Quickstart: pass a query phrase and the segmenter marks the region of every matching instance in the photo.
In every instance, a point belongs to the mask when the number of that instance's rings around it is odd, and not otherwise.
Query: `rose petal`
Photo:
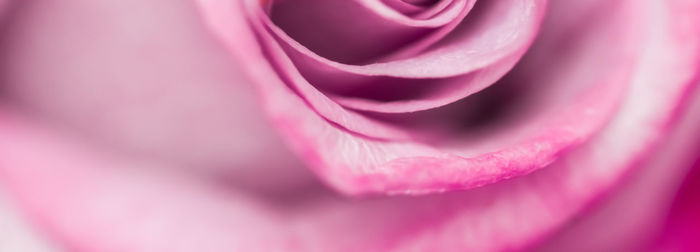
[[[526,82],[541,85],[537,90],[537,96],[523,106],[526,120],[480,134],[485,140],[458,139],[452,143],[433,144],[416,141],[373,139],[368,137],[382,137],[371,133],[372,127],[359,128],[347,123],[343,115],[325,111],[315,99],[323,99],[321,95],[308,95],[308,84],[304,87],[293,81],[304,100],[285,87],[260,53],[250,49],[255,47],[256,41],[242,42],[239,35],[249,32],[246,23],[235,11],[243,7],[236,4],[221,6],[217,3],[204,2],[203,7],[215,32],[225,41],[236,57],[247,60],[262,93],[270,103],[268,109],[289,141],[323,179],[341,191],[350,194],[375,193],[405,193],[412,194],[453,189],[467,189],[526,174],[550,164],[565,151],[586,140],[611,116],[624,90],[634,62],[639,36],[638,11],[629,5],[622,4],[606,8],[609,13],[601,12],[596,15],[596,20],[588,25],[582,20],[573,20],[587,28],[574,35],[556,36],[543,36],[540,48],[520,71],[525,74],[534,73],[528,66],[538,69],[538,76],[515,76],[527,78]],[[563,43],[574,48],[561,48],[562,53],[553,55],[550,46],[557,43]],[[320,118],[306,108],[302,101],[309,102]],[[418,138],[430,133],[412,131],[411,134]],[[624,50],[611,50],[611,43]],[[573,37],[575,43],[559,40]],[[289,63],[284,67],[293,72]],[[336,123],[330,126],[324,119]],[[546,71],[539,70],[548,63]]]
[[[417,2],[413,3],[413,2],[401,0],[383,0],[384,3],[402,13],[410,16],[416,18],[423,19],[430,18],[443,11],[455,1],[453,0],[429,1]]]
[[[680,189],[678,194],[669,213],[666,226],[661,228],[662,232],[657,242],[656,247],[657,251],[692,251],[700,249],[700,243],[696,240],[696,235],[700,229],[700,216],[697,214],[700,209],[700,205],[696,198],[700,189],[700,159],[695,164],[695,165],[689,173],[687,178]]]
[[[302,70],[310,74],[338,76],[357,75],[422,78],[437,77],[447,77],[463,74],[488,65],[516,52],[526,50],[529,43],[535,36],[539,22],[543,16],[545,1],[515,0],[503,0],[481,5],[483,10],[476,16],[469,15],[458,30],[452,33],[442,42],[434,46],[435,48],[416,56],[406,59],[366,65],[352,65],[342,64],[322,58],[290,37],[286,36],[284,31],[267,22],[267,24],[273,32],[286,47],[288,52]],[[261,19],[265,23],[265,17],[254,12],[248,14]],[[459,23],[460,20],[452,20]]]
[[[595,138],[549,168],[530,175],[476,190],[434,196],[360,200],[347,200],[307,192],[289,201],[274,199],[268,201],[251,198],[232,189],[213,186],[208,181],[181,175],[165,169],[138,169],[158,165],[114,157],[88,145],[81,144],[18,118],[4,108],[0,126],[0,138],[10,140],[0,142],[0,179],[11,186],[28,211],[41,219],[43,226],[66,240],[69,247],[84,250],[170,251],[200,249],[211,251],[252,250],[344,251],[431,250],[449,251],[518,249],[554,230],[619,180],[635,159],[646,154],[657,140],[675,121],[673,115],[699,61],[697,32],[700,22],[694,14],[700,7],[690,5],[679,8],[678,2],[650,1],[648,6],[655,15],[649,18],[650,40],[632,88],[617,117]],[[305,106],[290,99],[296,108]],[[43,158],[38,160],[35,153],[41,153]]]
[[[535,251],[691,251],[687,246],[693,246],[692,233],[687,233],[681,226],[691,223],[685,219],[674,224],[682,224],[678,226],[669,226],[668,230],[663,228],[666,214],[679,219],[697,217],[697,211],[668,211],[679,186],[698,155],[697,151],[700,146],[700,135],[697,130],[700,120],[700,90],[696,89],[684,98],[684,103],[688,103],[688,110],[678,116],[678,124],[663,133],[663,138],[653,153],[639,160],[636,170],[629,172],[612,189],[570,221],[564,228],[558,231],[540,247]],[[668,239],[660,242],[655,237],[660,235]],[[682,202],[693,204],[691,198],[686,198],[690,201]]]
[[[94,142],[109,145],[124,154],[166,160],[175,166],[194,167],[196,171],[265,190],[284,191],[284,185],[295,186],[314,179],[293,154],[285,147],[264,115],[250,82],[237,69],[202,27],[192,6],[180,4],[178,8],[164,8],[173,4],[169,1],[95,1],[85,0],[68,3],[44,1],[20,1],[1,36],[0,78],[3,102],[13,104],[51,124],[57,124]],[[266,158],[274,152],[276,159]],[[259,174],[279,174],[273,176]]]
[[[295,1],[273,1],[269,17],[263,13],[255,13],[252,19],[262,18],[274,29],[279,25],[286,31],[281,33],[283,37],[302,44],[324,57],[347,63],[355,63],[377,58],[420,37],[456,26],[470,10],[475,0],[457,0],[444,12],[430,19],[413,19],[399,13],[379,1],[373,0],[356,0],[352,1],[334,0],[299,0]],[[251,8],[258,10],[260,5],[257,1],[246,1]],[[307,29],[311,25],[315,29]]]
[[[690,36],[678,41],[677,33],[698,34],[669,21],[692,17],[697,8],[680,10],[669,16],[667,2],[648,1],[655,14],[649,21],[653,30],[650,50],[646,51],[640,69],[653,69],[657,71],[640,71],[619,114],[596,138],[547,169],[527,176],[471,191],[432,196],[360,200],[345,200],[319,193],[304,193],[290,201],[279,199],[261,200],[229,188],[214,187],[209,181],[180,175],[166,169],[145,169],[159,164],[126,160],[106,154],[99,149],[76,142],[19,118],[4,110],[0,127],[0,137],[9,141],[0,142],[0,178],[11,187],[29,211],[39,218],[44,227],[65,239],[69,247],[84,250],[170,251],[200,249],[211,251],[249,250],[258,251],[282,250],[289,251],[375,251],[432,250],[449,251],[517,249],[534,241],[559,226],[603,192],[607,191],[628,169],[633,161],[646,153],[673,119],[672,115],[698,63],[697,38]],[[43,159],[33,158],[40,152]],[[671,34],[668,26],[676,28]]]
[[[270,21],[267,16],[255,10],[255,3],[249,13],[258,33],[267,33],[257,22],[257,18],[261,16],[262,21],[275,37],[300,73],[308,82],[324,92],[333,94],[332,98],[340,104],[350,108],[378,112],[390,113],[411,112],[439,107],[465,97],[486,87],[493,83],[512,67],[523,54],[534,37],[545,6],[545,1],[498,1],[479,4],[475,14],[469,16],[458,29],[432,50],[409,59],[359,66],[341,64],[321,57],[292,38]],[[430,46],[447,34],[459,24],[460,19],[455,19],[450,27],[446,27],[396,54],[413,55]],[[268,48],[271,60],[279,60],[283,52],[276,48]],[[337,43],[327,42],[337,50],[355,53],[359,50],[348,49]],[[292,71],[286,62],[277,62],[283,65],[277,69],[285,74]],[[266,34],[258,34],[269,47],[273,47]],[[378,102],[366,98],[388,96],[392,98],[380,98]],[[372,21],[366,18],[346,15],[350,18]],[[338,28],[338,32],[353,34],[345,29]],[[377,137],[377,135],[362,131],[358,133]],[[302,27],[298,30],[310,32],[310,30]],[[451,76],[457,77],[444,79],[437,79]],[[338,120],[329,119],[337,124]],[[350,37],[343,41],[352,41]],[[378,32],[382,34],[391,34],[386,32]],[[283,24],[294,22],[279,22]],[[391,90],[386,92],[380,90]]]

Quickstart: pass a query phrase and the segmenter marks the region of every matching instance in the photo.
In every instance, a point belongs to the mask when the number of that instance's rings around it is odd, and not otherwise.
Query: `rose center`
[[[408,46],[445,27],[451,27],[451,23],[458,23],[464,15],[459,14],[466,12],[466,4],[461,0],[360,0],[356,1],[340,0],[269,0],[261,2],[271,21],[281,29],[296,42],[318,55],[327,59],[341,63],[357,65],[374,63],[400,49]]]

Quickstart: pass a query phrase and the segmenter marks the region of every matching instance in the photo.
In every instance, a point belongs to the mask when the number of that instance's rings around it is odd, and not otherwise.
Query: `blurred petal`
[[[700,243],[697,239],[697,235],[700,231],[700,201],[696,198],[700,192],[700,159],[697,159],[694,167],[688,175],[674,200],[673,205],[666,220],[666,226],[660,229],[662,232],[654,248],[660,251],[695,251],[700,249]],[[695,146],[696,157],[700,157],[700,155],[697,151],[700,147]]]
[[[173,167],[191,167],[197,171],[252,187],[281,191],[304,184],[313,179],[297,159],[282,143],[263,114],[258,98],[248,81],[229,60],[204,29],[197,14],[188,2],[175,3],[165,0],[93,1],[89,0],[64,2],[38,0],[21,2],[9,21],[8,28],[0,37],[2,45],[1,74],[3,100],[44,119],[49,123],[65,128],[91,141],[109,146],[122,154],[171,162]]]
[[[48,241],[35,230],[28,222],[27,217],[18,210],[13,201],[7,198],[4,186],[0,191],[0,223],[3,227],[0,231],[0,251],[12,251],[35,252],[46,252],[55,251],[55,246]]]
[[[660,248],[664,251],[694,251],[690,248],[698,248],[693,235],[697,234],[698,222],[692,220],[698,217],[696,194],[693,183],[697,176],[691,175],[682,189],[675,203],[671,202],[678,191],[678,188],[699,155],[700,143],[700,134],[697,130],[700,125],[700,91],[697,87],[685,97],[684,102],[690,103],[687,111],[677,115],[680,121],[666,132],[662,141],[654,153],[641,159],[636,165],[635,171],[631,172],[612,190],[575,218],[565,227],[544,243],[537,251],[655,251]],[[671,220],[669,227],[663,228],[666,214],[670,214]],[[656,244],[659,234],[664,238],[661,244]],[[674,203],[674,208],[669,212],[670,203]]]
[[[170,169],[160,169],[164,164],[121,157],[108,150],[94,146],[17,115],[9,108],[3,107],[0,114],[0,141],[0,180],[7,184],[26,210],[40,221],[42,227],[68,242],[69,247],[81,250],[116,251],[187,251],[193,249],[211,251],[295,251],[446,251],[519,249],[545,238],[617,184],[635,168],[635,163],[654,151],[661,137],[676,125],[683,108],[681,100],[693,86],[700,55],[698,48],[696,6],[681,6],[674,2],[650,1],[650,32],[646,50],[640,61],[628,93],[616,116],[592,139],[538,172],[474,190],[416,197],[391,197],[359,200],[341,199],[317,187],[282,198],[262,197]],[[290,91],[263,82],[257,87],[266,92],[267,108],[276,123],[288,123],[279,128],[293,140],[300,126],[313,128],[318,139],[333,130]],[[247,55],[246,63],[255,66],[250,73],[253,77],[274,81],[274,77],[253,48],[255,41],[241,37],[239,45],[230,48],[236,56]],[[246,31],[242,23],[226,23],[234,31]],[[230,17],[213,15],[209,21]],[[313,157],[315,150],[300,153]]]

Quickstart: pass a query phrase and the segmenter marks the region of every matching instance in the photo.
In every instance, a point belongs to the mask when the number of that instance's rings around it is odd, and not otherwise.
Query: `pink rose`
[[[1,215],[30,238],[0,238],[3,244],[20,240],[31,247],[85,251],[500,251],[507,250],[588,251],[686,250],[699,249],[692,236],[700,229],[697,200],[692,200],[700,182],[696,169],[688,173],[700,155],[700,94],[694,89],[700,78],[700,0],[578,0],[195,0],[47,1],[0,1],[0,95],[0,186],[17,212]]]

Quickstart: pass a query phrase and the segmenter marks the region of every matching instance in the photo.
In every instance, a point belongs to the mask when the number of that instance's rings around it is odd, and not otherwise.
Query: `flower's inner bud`
[[[264,3],[263,7],[272,21],[294,40],[322,57],[341,63],[350,64],[366,64],[398,58],[411,57],[406,53],[394,54],[418,44],[421,49],[412,51],[420,51],[446,34],[445,30],[451,30],[464,18],[473,5],[473,0],[410,1],[398,0],[367,0],[357,1],[335,0],[280,0]]]
[[[399,12],[400,12],[410,17],[421,19],[429,18],[443,10],[453,2],[456,2],[453,0],[382,0],[383,3]]]

